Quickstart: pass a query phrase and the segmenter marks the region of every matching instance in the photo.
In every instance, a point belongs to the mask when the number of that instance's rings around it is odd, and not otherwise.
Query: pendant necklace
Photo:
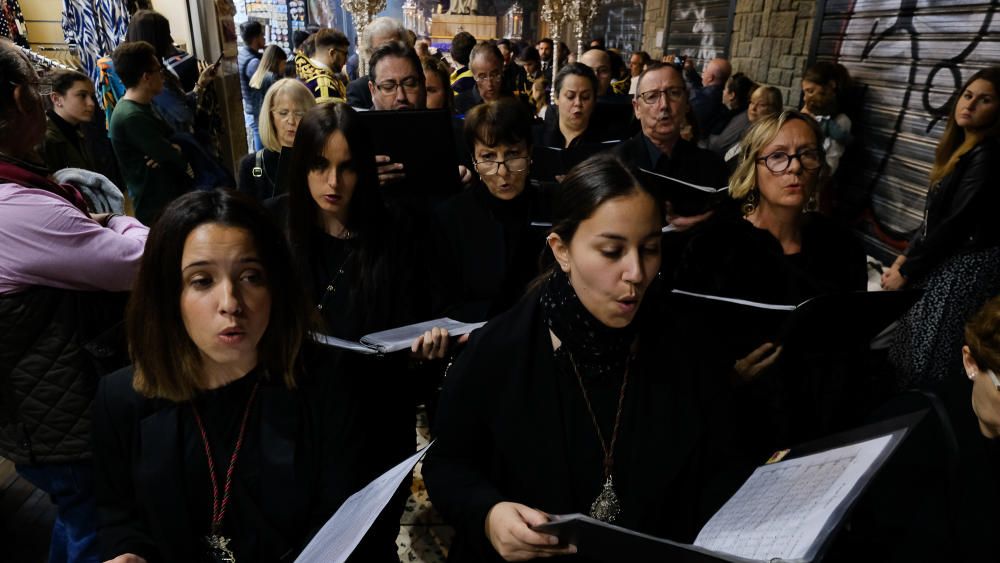
[[[320,297],[316,306],[317,310],[322,311],[324,307],[324,303],[328,297],[335,293],[337,283],[344,273],[345,267],[353,254],[353,250],[349,250],[345,258],[330,281],[325,288],[323,293]],[[347,238],[351,238],[349,234]]]
[[[605,440],[592,407],[580,373],[570,353],[569,358],[582,393],[584,401],[601,445],[604,456],[603,460],[604,482],[602,489],[591,505],[590,516],[601,521],[612,523],[617,519],[621,512],[620,502],[614,489],[613,474],[614,450],[619,432],[625,392],[628,380],[629,369],[632,357],[627,361],[619,394],[618,403],[611,439],[609,445]]]
[[[219,490],[214,461],[205,427],[194,403],[191,403],[193,414],[200,433],[207,459],[213,497],[213,504],[211,526],[211,533],[204,538],[207,545],[207,551],[208,561],[219,563],[236,563],[235,554],[228,545],[232,540],[221,534],[223,519],[230,500],[232,480],[236,463],[244,438],[249,412],[259,385],[259,379],[254,385],[247,401],[240,428],[227,471],[221,501],[219,495]]]

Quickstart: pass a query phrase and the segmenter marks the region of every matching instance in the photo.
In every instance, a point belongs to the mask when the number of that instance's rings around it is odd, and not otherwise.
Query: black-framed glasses
[[[814,149],[807,149],[794,154],[790,154],[781,151],[777,151],[756,159],[757,162],[763,162],[766,168],[773,173],[778,173],[783,172],[788,169],[793,159],[798,159],[802,168],[808,171],[813,171],[818,169],[822,166],[823,158],[822,150]]]
[[[377,89],[384,94],[394,94],[399,87],[401,86],[406,92],[411,93],[418,91],[421,83],[417,77],[409,76],[400,81],[388,80],[376,84]]]
[[[474,167],[477,172],[482,175],[494,175],[499,173],[499,168],[502,163],[510,173],[516,173],[526,171],[531,160],[527,157],[515,157],[501,161],[493,161],[487,160],[474,162]]]
[[[655,105],[664,95],[671,101],[680,101],[686,97],[686,91],[684,88],[676,87],[663,90],[652,90],[641,93],[638,96],[646,105]]]
[[[485,75],[479,75],[474,77],[474,79],[477,83],[492,82],[499,82],[502,78],[502,73],[495,71]]]

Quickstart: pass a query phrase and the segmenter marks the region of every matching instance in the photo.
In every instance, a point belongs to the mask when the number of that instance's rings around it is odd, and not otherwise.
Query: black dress
[[[467,322],[487,320],[508,309],[524,294],[527,286],[538,274],[539,257],[545,248],[546,228],[530,225],[534,221],[544,221],[548,216],[548,203],[538,188],[528,184],[521,194],[508,202],[494,197],[485,185],[478,183],[438,206],[436,212],[441,238],[438,247],[444,257],[439,267],[447,288],[448,317]]]
[[[259,384],[249,415],[233,479],[232,495],[222,529],[239,561],[291,561],[343,501],[375,476],[362,469],[359,449],[365,438],[357,424],[360,406],[336,373],[328,369],[331,360],[325,350],[313,349],[306,353],[308,369],[295,390],[288,389],[279,377],[267,377],[258,369],[223,387],[199,393],[193,402],[202,418],[212,451],[220,489],[252,388]],[[102,378],[94,409],[94,445],[99,519],[98,538],[103,560],[132,552],[150,561],[198,561],[204,552],[203,538],[209,533],[212,511],[212,492],[203,443],[190,404],[143,398],[132,389],[132,368]]]
[[[501,561],[484,533],[486,514],[499,501],[517,502],[551,514],[586,513],[604,483],[601,448],[572,367],[561,354],[555,353],[539,302],[537,290],[476,333],[448,373],[435,428],[437,439],[424,463],[423,473],[433,504],[457,530],[449,562]],[[615,486],[623,509],[617,525],[680,541],[692,541],[704,518],[714,510],[717,497],[704,494],[705,472],[701,450],[707,413],[699,386],[707,382],[663,341],[653,324],[640,328],[637,357],[631,364],[614,461]],[[603,380],[587,380],[585,385],[604,437],[611,436],[622,373]],[[566,559],[584,561],[581,556]]]

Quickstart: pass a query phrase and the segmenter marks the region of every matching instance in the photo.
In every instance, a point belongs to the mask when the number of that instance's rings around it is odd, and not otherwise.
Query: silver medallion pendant
[[[620,503],[613,487],[613,478],[609,475],[600,493],[592,503],[590,511],[590,516],[596,519],[609,523],[613,523],[618,517],[621,511]]]
[[[205,538],[208,547],[207,556],[207,560],[213,563],[235,563],[235,556],[233,552],[228,546],[230,539],[217,534],[213,534]]]

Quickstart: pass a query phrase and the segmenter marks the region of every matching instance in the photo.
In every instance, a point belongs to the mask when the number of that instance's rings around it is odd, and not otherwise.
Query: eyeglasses
[[[480,84],[488,81],[491,82],[496,82],[501,80],[502,74],[499,72],[494,71],[486,75],[479,75],[474,77],[475,81]]]
[[[528,157],[516,157],[501,161],[489,161],[487,160],[474,162],[474,167],[477,172],[482,175],[494,175],[499,173],[499,168],[501,164],[505,166],[508,172],[515,173],[526,171],[530,162]]]
[[[276,116],[280,120],[287,120],[291,118],[295,120],[301,120],[304,116],[306,112],[299,110],[294,111],[285,109],[280,110],[272,110],[272,114]]]
[[[788,169],[793,159],[799,160],[802,168],[808,171],[813,171],[818,169],[822,166],[823,156],[820,150],[816,149],[808,149],[795,154],[790,154],[778,151],[756,159],[757,162],[763,162],[766,168],[773,173],[778,173],[783,172]]]
[[[387,80],[375,85],[377,89],[384,94],[394,94],[401,85],[406,92],[410,93],[417,92],[421,84],[418,78],[411,76],[409,76],[400,81]]]
[[[655,105],[665,94],[670,101],[680,101],[686,97],[686,90],[683,88],[676,87],[678,88],[669,88],[665,90],[652,90],[640,93],[638,97],[647,105]]]

